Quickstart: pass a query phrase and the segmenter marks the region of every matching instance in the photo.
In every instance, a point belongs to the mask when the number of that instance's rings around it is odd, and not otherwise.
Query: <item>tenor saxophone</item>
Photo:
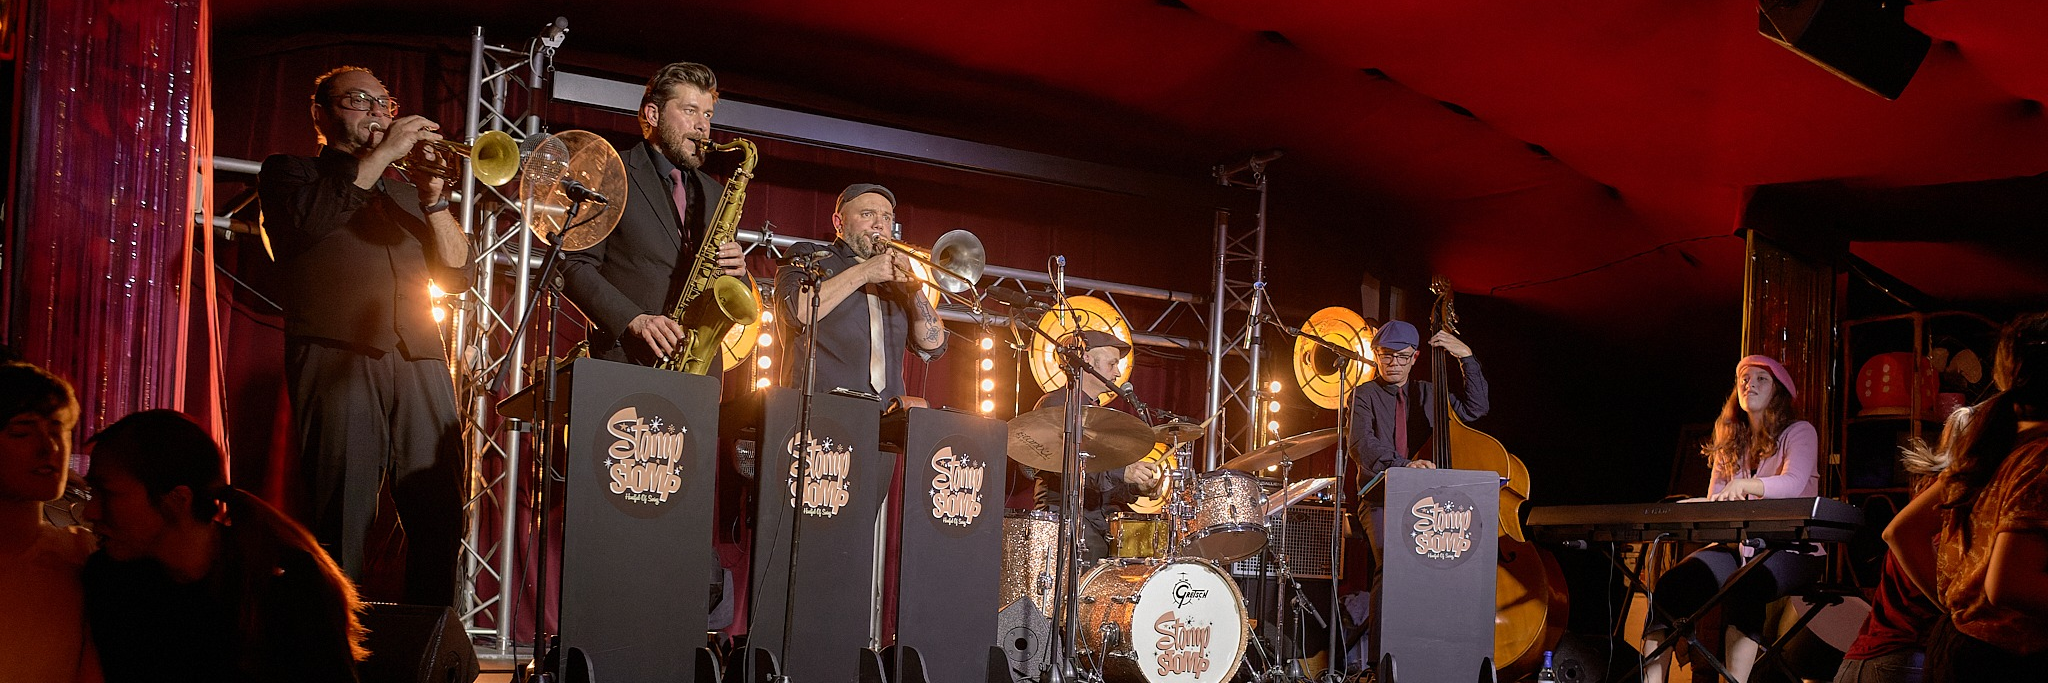
[[[746,139],[736,138],[726,143],[699,142],[706,151],[742,151],[743,160],[726,185],[676,306],[670,315],[683,329],[687,337],[678,349],[657,365],[663,369],[701,375],[707,374],[721,360],[719,343],[733,326],[753,324],[760,317],[752,283],[723,273],[717,263],[718,246],[736,238],[747,186],[757,161],[755,145]]]

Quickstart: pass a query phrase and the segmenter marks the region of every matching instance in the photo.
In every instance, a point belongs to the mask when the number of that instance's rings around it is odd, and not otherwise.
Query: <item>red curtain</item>
[[[91,431],[135,410],[186,407],[188,346],[210,347],[210,327],[193,328],[188,289],[211,274],[211,259],[193,252],[194,172],[205,157],[194,150],[206,144],[207,114],[205,0],[47,0],[32,5],[26,22],[15,215],[20,218],[10,259],[9,337],[27,360],[41,364],[78,385],[84,431]],[[217,429],[214,404],[201,406],[202,420]]]

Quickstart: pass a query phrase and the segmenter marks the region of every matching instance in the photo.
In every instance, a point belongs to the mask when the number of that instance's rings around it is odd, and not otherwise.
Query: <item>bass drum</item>
[[[1231,577],[1214,563],[1202,559],[1186,558],[1174,560],[1108,560],[1097,565],[1083,579],[1079,609],[1081,666],[1102,674],[1106,683],[1222,683],[1231,679],[1238,669],[1250,636],[1243,598]]]

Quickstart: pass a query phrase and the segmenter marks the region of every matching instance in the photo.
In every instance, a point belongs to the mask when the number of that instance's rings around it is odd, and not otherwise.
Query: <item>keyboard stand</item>
[[[1643,655],[1636,665],[1618,674],[1614,680],[1625,680],[1642,669],[1644,664],[1657,659],[1681,642],[1687,643],[1723,679],[1731,683],[1740,683],[1698,638],[1695,630],[1699,620],[1721,605],[1735,585],[1770,556],[1782,550],[1810,551],[1817,548],[1815,544],[1801,541],[1767,542],[1760,539],[1752,539],[1745,544],[1764,546],[1723,583],[1718,591],[1693,612],[1681,618],[1673,619],[1655,599],[1654,593],[1641,577],[1651,553],[1642,553],[1635,568],[1621,561],[1612,550],[1618,543],[1611,543],[1602,552],[1629,582],[1631,589],[1645,594],[1652,609],[1670,619],[1669,631],[1658,647]],[[1765,661],[1813,618],[1820,611],[1816,609],[1803,616],[1793,629],[1782,635],[1759,653],[1759,663]]]

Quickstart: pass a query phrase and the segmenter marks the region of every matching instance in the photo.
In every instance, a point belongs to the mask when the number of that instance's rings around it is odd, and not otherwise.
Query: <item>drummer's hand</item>
[[[1125,466],[1123,474],[1125,481],[1141,492],[1150,495],[1156,495],[1164,482],[1162,469],[1155,463],[1147,461],[1141,461]]]
[[[1409,468],[1434,469],[1438,466],[1433,461],[1427,460],[1411,460],[1407,465]]]

